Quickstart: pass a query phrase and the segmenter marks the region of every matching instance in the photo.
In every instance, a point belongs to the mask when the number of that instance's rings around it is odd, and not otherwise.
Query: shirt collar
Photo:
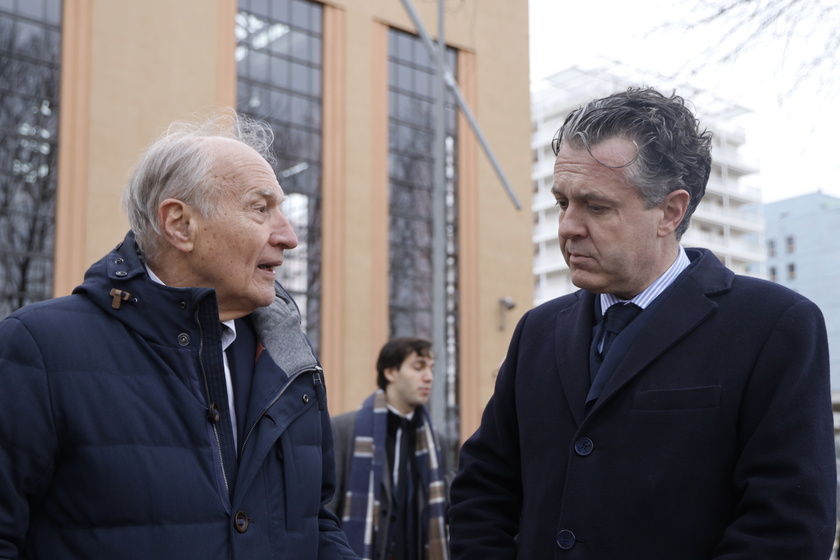
[[[402,414],[395,408],[392,405],[388,404],[387,405],[388,410],[392,412],[399,417],[404,418],[408,420],[412,420],[416,410],[413,410],[407,414]]]
[[[600,294],[601,311],[603,315],[609,307],[617,303],[632,303],[644,309],[658,296],[667,288],[668,288],[685,268],[689,266],[690,261],[683,247],[679,246],[678,254],[673,264],[647,288],[630,300],[623,300],[612,294],[606,293]]]

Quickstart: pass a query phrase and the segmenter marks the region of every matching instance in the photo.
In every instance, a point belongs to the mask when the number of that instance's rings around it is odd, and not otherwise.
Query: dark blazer
[[[826,334],[821,311],[804,297],[771,282],[732,274],[708,250],[687,250],[692,264],[656,304],[637,317],[643,327],[617,338],[603,366],[616,371],[591,411],[585,415],[584,404],[589,386],[588,363],[596,295],[582,290],[528,311],[518,324],[479,429],[461,448],[460,470],[451,487],[450,538],[453,559],[697,560],[722,559],[826,559],[831,551],[835,529],[835,459]]]

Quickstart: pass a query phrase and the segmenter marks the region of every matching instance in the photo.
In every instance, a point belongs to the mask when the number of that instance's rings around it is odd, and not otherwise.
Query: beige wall
[[[121,240],[127,230],[127,222],[119,209],[119,196],[132,167],[143,150],[171,121],[220,106],[232,106],[235,101],[234,25],[235,0],[160,0],[95,2],[86,0],[64,3],[62,90],[56,252],[56,295],[68,294],[81,280],[85,269]]]
[[[85,269],[122,238],[128,225],[118,208],[120,191],[142,149],[173,120],[235,103],[234,24],[236,0],[145,0],[141,2],[80,0],[65,3],[56,274],[56,295],[67,293],[80,282]],[[387,334],[387,27],[416,31],[400,0],[337,0],[325,2],[324,87],[324,190],[322,356],[330,389],[330,408],[333,413],[356,408],[375,385],[374,359]],[[530,118],[528,79],[528,0],[463,0],[447,6],[446,42],[460,50],[458,79],[484,133],[524,208],[515,210],[463,118],[460,125],[460,198],[461,322],[460,359],[462,435],[471,434],[492,391],[494,377],[517,319],[532,300],[531,253]],[[414,1],[431,35],[437,35],[437,2]],[[499,297],[511,296],[519,305],[508,315],[504,331],[499,329]]]

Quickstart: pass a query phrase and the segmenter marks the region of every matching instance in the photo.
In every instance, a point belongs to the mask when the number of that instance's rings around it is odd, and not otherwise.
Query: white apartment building
[[[534,305],[575,290],[561,253],[557,236],[559,214],[551,192],[554,157],[551,147],[551,140],[569,112],[594,98],[605,96],[633,85],[640,86],[652,85],[666,94],[674,89],[695,109],[702,126],[713,132],[713,165],[705,196],[692,218],[692,223],[681,242],[685,247],[698,246],[710,249],[730,268],[737,273],[765,277],[764,225],[760,189],[742,185],[740,179],[756,170],[737,149],[745,142],[744,130],[732,120],[746,113],[746,109],[691,88],[667,86],[618,65],[611,65],[607,68],[583,69],[574,66],[548,78],[548,86],[532,93],[532,180],[534,192],[532,208],[534,219],[533,241],[534,247]]]

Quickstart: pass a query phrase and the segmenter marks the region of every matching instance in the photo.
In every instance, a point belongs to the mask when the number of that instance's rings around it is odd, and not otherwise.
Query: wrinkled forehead
[[[283,194],[273,169],[265,159],[255,150],[249,146],[236,140],[225,138],[206,138],[207,148],[212,156],[213,161],[211,174],[213,179],[219,182],[221,188],[226,191],[233,191],[256,190],[267,196],[274,196],[282,199]]]
[[[233,139],[221,137],[209,137],[201,139],[212,158],[214,171],[227,174],[234,172],[241,166],[260,168],[271,170],[270,165],[256,150],[240,141]]]

